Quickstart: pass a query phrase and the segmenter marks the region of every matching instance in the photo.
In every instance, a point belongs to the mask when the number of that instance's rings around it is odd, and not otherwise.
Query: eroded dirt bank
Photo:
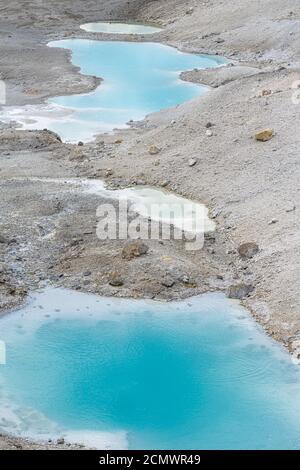
[[[56,136],[46,131],[26,132],[2,125],[0,135],[0,257],[0,298],[3,311],[25,299],[28,291],[46,282],[101,294],[172,299],[218,289],[235,292],[252,311],[268,332],[292,350],[296,350],[300,339],[299,221],[299,105],[295,99],[295,82],[299,80],[300,8],[296,0],[259,2],[258,0],[185,2],[175,0],[157,1],[36,1],[0,2],[0,29],[1,39],[0,76],[8,86],[8,104],[19,105],[42,102],[48,96],[92,90],[99,82],[93,77],[83,76],[70,64],[68,51],[46,48],[48,40],[66,37],[105,37],[87,33],[78,28],[81,23],[99,19],[136,19],[159,23],[166,29],[154,38],[188,51],[217,53],[233,60],[235,65],[216,70],[190,72],[182,77],[214,87],[206,95],[176,108],[152,115],[125,132],[99,137],[96,142],[80,146],[62,144]],[[116,187],[138,184],[154,184],[206,203],[217,224],[217,231],[206,238],[204,249],[196,253],[186,251],[183,243],[147,241],[148,253],[129,260],[122,256],[124,242],[99,241],[95,234],[97,205],[102,202],[101,197],[84,193],[67,181],[78,178],[99,178]],[[249,242],[256,243],[260,250],[251,258],[241,257],[238,251],[240,245]],[[274,129],[274,137],[265,143],[254,140],[255,132],[266,127]],[[160,152],[151,156],[148,149],[153,144]],[[15,445],[13,439],[6,439],[5,448]]]

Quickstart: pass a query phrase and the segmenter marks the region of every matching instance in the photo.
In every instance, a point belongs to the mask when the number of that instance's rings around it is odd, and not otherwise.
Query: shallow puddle
[[[87,23],[80,26],[80,28],[88,32],[100,33],[119,34],[132,34],[136,35],[136,34],[140,35],[151,34],[159,32],[163,29],[160,28],[141,24],[134,24],[115,22],[96,22],[92,23]]]
[[[105,298],[59,289],[48,288],[43,292],[35,294],[30,303],[20,310],[1,319],[1,337],[7,344],[7,364],[0,367],[1,387],[0,404],[3,430],[37,438],[61,436],[80,442],[84,441],[101,448],[208,449],[291,449],[300,447],[300,378],[298,368],[292,364],[288,355],[262,332],[244,310],[221,295],[209,294],[184,301],[168,303],[149,301]]]
[[[188,199],[162,189],[146,186],[139,186],[115,190],[106,189],[104,182],[100,180],[84,180],[81,184],[89,194],[97,194],[109,198],[123,200],[128,200],[131,204],[130,209],[143,217],[159,222],[163,224],[172,225],[180,230],[193,234],[209,232],[215,230],[216,226],[213,220],[209,218],[209,211],[205,205]]]
[[[209,209],[203,204],[175,194],[175,193],[162,189],[150,186],[139,185],[132,187],[120,189],[110,189],[105,185],[104,181],[99,179],[59,178],[37,177],[14,177],[13,181],[32,182],[42,183],[46,185],[58,185],[58,191],[75,191],[81,190],[87,194],[93,194],[105,199],[119,202],[119,209],[125,211],[126,222],[128,215],[135,213],[141,216],[142,219],[149,219],[162,225],[172,226],[178,229],[177,233],[183,232],[190,235],[192,240],[196,234],[202,234],[216,230],[216,224],[209,216]],[[166,235],[170,236],[170,231],[166,230]],[[178,239],[182,239],[182,234]]]

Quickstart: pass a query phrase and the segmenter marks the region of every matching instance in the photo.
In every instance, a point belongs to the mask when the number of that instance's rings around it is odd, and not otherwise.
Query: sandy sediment
[[[269,333],[297,354],[300,331],[299,230],[299,106],[295,88],[299,79],[300,7],[297,1],[251,0],[220,2],[216,0],[183,2],[178,0],[125,2],[120,0],[102,2],[60,1],[52,0],[46,3],[35,1],[0,3],[1,18],[0,25],[1,43],[0,76],[7,84],[9,105],[37,104],[52,95],[85,92],[100,84],[98,79],[82,75],[71,63],[69,51],[45,47],[49,40],[68,37],[105,38],[100,34],[89,34],[79,29],[80,24],[98,19],[128,19],[145,20],[163,25],[165,30],[148,40],[158,40],[187,51],[219,54],[228,57],[232,63],[219,69],[187,72],[181,78],[212,87],[205,95],[175,108],[151,115],[127,131],[99,136],[95,142],[81,146],[62,144],[55,135],[46,131],[23,131],[2,125],[0,132],[0,210],[0,298],[3,312],[23,301],[28,291],[47,283],[105,295],[147,297],[166,300],[185,297],[210,290],[235,291],[252,312]],[[204,249],[195,253],[186,252],[183,241],[148,241],[149,253],[131,260],[123,260],[124,241],[100,241],[96,236],[96,208],[102,201],[100,196],[87,194],[67,183],[69,178],[99,178],[116,188],[140,184],[153,184],[207,204],[217,225],[216,233],[206,236]],[[240,257],[239,246],[248,242],[256,243],[260,249],[252,258]],[[256,131],[272,127],[275,136],[267,142],[259,142],[254,138]],[[0,438],[0,447],[13,449],[18,442],[11,438]],[[112,273],[117,273],[122,285],[111,285]],[[151,144],[161,149],[158,155],[149,155]],[[191,158],[197,160],[194,166],[188,165]]]

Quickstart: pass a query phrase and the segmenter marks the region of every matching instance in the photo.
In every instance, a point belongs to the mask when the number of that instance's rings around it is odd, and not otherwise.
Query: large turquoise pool
[[[129,120],[141,120],[149,113],[174,106],[191,99],[203,93],[207,89],[203,87],[182,81],[179,77],[181,71],[196,68],[214,67],[223,63],[222,59],[210,56],[202,56],[182,53],[175,49],[160,44],[112,41],[99,41],[74,39],[52,42],[49,46],[66,48],[72,50],[72,62],[80,67],[83,74],[99,76],[104,80],[93,93],[58,97],[51,99],[51,103],[74,110],[69,118],[58,122],[53,122],[52,129],[60,134],[65,140],[72,141],[77,139],[90,140],[96,132],[107,131],[124,127]]]
[[[111,299],[57,289],[47,289],[35,295],[26,307],[1,319],[1,337],[7,344],[7,364],[0,366],[1,388],[0,402],[2,430],[40,438],[64,436],[70,439],[87,442],[98,447],[173,449],[300,449],[300,378],[298,369],[283,350],[265,335],[244,310],[221,295],[212,294],[172,303]]]
[[[147,114],[175,106],[200,95],[206,91],[205,87],[183,81],[179,78],[182,71],[198,68],[215,67],[225,63],[224,59],[214,56],[190,54],[183,53],[174,48],[155,43],[86,40],[82,39],[71,39],[51,42],[49,47],[64,48],[71,50],[73,64],[80,67],[82,73],[103,79],[94,92],[50,98],[46,105],[29,105],[18,108],[14,107],[6,107],[1,110],[0,119],[4,121],[15,120],[27,129],[47,128],[59,134],[63,140],[68,142],[91,141],[97,133],[109,132],[116,128],[125,128],[130,120],[142,120]]]

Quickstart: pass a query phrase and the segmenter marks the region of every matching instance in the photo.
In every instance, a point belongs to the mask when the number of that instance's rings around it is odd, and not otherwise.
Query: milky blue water
[[[51,42],[50,46],[70,49],[72,53],[72,62],[81,68],[82,73],[99,77],[104,80],[93,93],[57,97],[49,100],[49,102],[73,111],[70,115],[54,118],[47,122],[47,127],[56,132],[66,141],[91,140],[96,132],[110,131],[116,128],[123,128],[131,120],[139,120],[144,118],[147,114],[177,105],[200,95],[206,91],[205,87],[185,82],[179,79],[180,72],[196,68],[214,67],[224,63],[223,59],[217,57],[182,53],[173,48],[154,43],[118,42],[112,42],[75,39]]]
[[[0,399],[0,411],[5,420],[0,421],[2,429],[38,437],[53,433],[59,435],[96,436],[98,447],[104,446],[100,433],[109,433],[109,446],[134,448],[209,449],[300,449],[300,378],[298,369],[283,350],[266,336],[244,310],[221,295],[212,294],[170,304],[141,301],[109,299],[61,290],[48,289],[43,293],[37,294],[28,306],[13,314],[0,319],[1,337],[7,343],[7,365],[0,367],[1,390]]]
[[[87,23],[80,26],[80,28],[88,32],[102,33],[117,34],[126,34],[126,35],[130,34],[138,35],[151,34],[156,33],[161,31],[161,28],[140,24],[135,23],[129,24],[131,23],[107,22],[97,22],[93,23]]]

